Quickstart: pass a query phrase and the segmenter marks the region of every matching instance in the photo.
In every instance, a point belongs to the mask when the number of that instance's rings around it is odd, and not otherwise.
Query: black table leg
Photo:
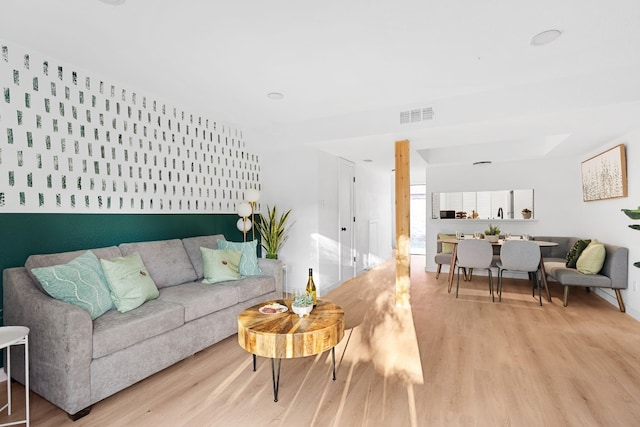
[[[331,351],[332,351],[333,370],[333,379],[335,382],[336,378],[336,370],[335,353],[335,347],[333,347]]]
[[[252,356],[253,356],[253,370],[255,373],[256,369],[256,361],[257,357],[254,353]]]
[[[275,363],[275,359],[271,358],[272,370],[273,387],[274,395],[274,402],[277,402],[278,400],[279,381],[280,377],[281,359],[277,359],[278,361],[277,373],[276,375]]]

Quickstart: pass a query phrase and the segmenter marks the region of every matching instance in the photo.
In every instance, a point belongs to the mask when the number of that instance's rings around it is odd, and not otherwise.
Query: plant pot
[[[530,219],[532,217],[532,213],[530,212],[528,213],[522,213],[523,220],[524,219]]]
[[[491,243],[493,243],[498,242],[499,238],[499,235],[486,235],[485,233],[485,240],[486,240]]]
[[[306,306],[302,306],[292,305],[292,309],[295,314],[296,314],[300,317],[302,317],[309,314],[312,310],[313,309],[313,305]]]

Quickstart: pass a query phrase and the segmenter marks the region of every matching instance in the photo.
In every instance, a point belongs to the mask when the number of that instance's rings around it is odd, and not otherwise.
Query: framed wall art
[[[626,160],[625,148],[624,144],[620,144],[587,160],[583,161],[581,167],[582,180],[583,202],[622,197],[627,197],[627,183]]]

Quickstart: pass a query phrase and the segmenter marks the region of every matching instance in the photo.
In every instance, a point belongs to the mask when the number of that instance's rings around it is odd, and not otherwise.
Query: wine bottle
[[[308,281],[306,286],[306,290],[307,294],[312,296],[313,301],[313,307],[316,307],[317,303],[317,296],[316,287],[313,279],[312,268],[309,268],[309,274]]]

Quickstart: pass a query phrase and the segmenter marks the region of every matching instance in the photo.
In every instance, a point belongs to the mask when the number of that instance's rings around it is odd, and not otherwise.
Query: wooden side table
[[[6,369],[7,377],[7,402],[0,410],[3,411],[6,407],[8,415],[11,415],[11,370],[10,347],[14,345],[24,345],[25,381],[25,408],[26,414],[24,420],[17,421],[0,424],[0,427],[20,424],[24,424],[28,427],[30,423],[29,394],[29,363],[28,340],[29,328],[22,326],[4,326],[0,328],[0,350],[6,349],[7,355],[6,359],[7,363]]]
[[[281,358],[294,358],[314,355],[332,349],[333,379],[336,380],[335,355],[335,346],[340,342],[344,335],[344,312],[341,307],[331,302],[318,299],[317,305],[309,315],[301,317],[291,311],[277,314],[261,314],[258,309],[268,303],[263,303],[249,308],[240,313],[238,317],[238,339],[240,347],[253,354],[253,369],[256,369],[256,356],[271,358],[274,396],[274,401],[278,402],[278,394]],[[284,306],[284,300],[276,301]],[[277,371],[275,366],[277,360]]]

